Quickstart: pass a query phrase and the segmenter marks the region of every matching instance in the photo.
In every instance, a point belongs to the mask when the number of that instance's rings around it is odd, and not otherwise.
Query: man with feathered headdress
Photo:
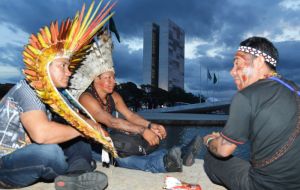
[[[202,139],[199,135],[190,142],[187,146],[181,147],[174,147],[169,150],[163,149],[158,149],[158,143],[167,136],[164,126],[148,121],[136,113],[132,112],[126,105],[122,97],[114,90],[115,84],[115,72],[112,57],[112,42],[111,35],[105,30],[92,45],[90,52],[70,80],[69,92],[87,109],[95,120],[108,128],[119,156],[120,157],[115,159],[118,166],[126,168],[141,170],[155,173],[162,172],[182,172],[182,165],[191,166],[201,147]],[[121,113],[125,119],[114,117],[112,113],[115,111]],[[93,146],[97,154],[100,148],[99,145]],[[99,160],[99,156],[95,156],[96,160]]]
[[[68,19],[59,26],[57,22],[51,23],[50,27],[41,28],[37,35],[31,35],[23,53],[25,66],[24,73],[27,80],[22,80],[13,87],[0,102],[0,188],[16,188],[28,186],[40,180],[47,181],[55,181],[55,189],[104,189],[107,185],[107,176],[100,172],[91,172],[96,168],[92,166],[91,147],[83,137],[88,137],[103,144],[106,149],[116,156],[110,137],[106,136],[100,126],[78,114],[62,94],[62,90],[68,86],[68,81],[74,67],[83,60],[91,40],[111,16],[110,11],[114,5],[106,4],[104,8],[99,10],[102,0],[94,10],[94,1],[85,15],[85,4],[81,11],[77,13],[73,19]],[[65,120],[68,124],[63,124],[51,120],[54,114]]]

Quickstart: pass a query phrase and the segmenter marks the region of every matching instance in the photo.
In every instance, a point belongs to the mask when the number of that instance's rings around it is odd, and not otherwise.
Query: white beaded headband
[[[248,53],[249,53],[256,56],[260,56],[260,55],[264,57],[266,62],[267,62],[274,66],[275,68],[276,66],[277,61],[269,55],[261,51],[251,47],[245,46],[240,46],[238,49],[238,51],[242,51]]]

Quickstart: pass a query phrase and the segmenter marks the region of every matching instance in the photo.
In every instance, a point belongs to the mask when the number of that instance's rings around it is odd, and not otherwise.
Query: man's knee
[[[67,167],[67,162],[66,164],[64,153],[60,146],[59,146],[56,144],[49,144],[47,145],[39,145],[41,146],[35,156],[39,158],[41,161],[43,165],[51,167],[53,166],[58,167],[63,167],[61,168]]]
[[[209,157],[207,155],[210,153],[206,153],[206,155],[204,157],[204,165],[203,163],[204,170],[207,175],[209,175],[210,171],[209,164]]]
[[[61,146],[65,154],[70,160],[74,160],[82,158],[89,160],[93,159],[92,158],[92,152],[91,145],[83,139],[81,138],[77,138],[75,139],[74,139],[65,143]]]
[[[211,163],[213,158],[210,152],[207,152],[204,157],[204,169],[206,173],[211,170]]]
[[[219,182],[217,175],[216,177],[216,171],[214,170],[219,169],[215,167],[215,163],[213,162],[215,158],[210,154],[212,153],[207,152],[205,156],[204,157],[204,166],[203,164],[204,170],[206,174],[213,183],[220,184],[220,180]]]
[[[60,157],[64,157],[64,153],[62,149],[56,144],[49,144],[45,145],[41,145],[41,148],[39,149],[39,153],[41,157],[46,157],[50,159],[58,158]]]

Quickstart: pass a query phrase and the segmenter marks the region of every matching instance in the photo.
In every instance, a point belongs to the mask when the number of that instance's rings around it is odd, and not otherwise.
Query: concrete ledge
[[[110,168],[103,168],[99,163],[97,169],[97,170],[101,171],[107,174],[109,181],[109,185],[107,190],[159,190],[164,186],[164,180],[166,176],[170,176],[175,177],[183,181],[190,183],[200,184],[202,190],[224,190],[225,188],[214,184],[209,180],[205,173],[203,169],[203,160],[199,160],[197,159],[195,164],[191,167],[184,167],[182,173],[163,173],[155,174],[136,170],[132,170],[121,168],[111,166]],[[54,183],[38,183],[32,186],[24,188],[21,188],[21,190],[54,190]]]
[[[151,113],[139,112],[138,114],[142,116],[144,118],[153,122],[155,122],[166,125],[179,126],[185,125],[200,126],[224,126],[228,118],[228,115],[208,114],[201,114],[181,113]]]

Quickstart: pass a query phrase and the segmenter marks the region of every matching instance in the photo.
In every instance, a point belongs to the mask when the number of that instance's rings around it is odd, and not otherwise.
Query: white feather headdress
[[[103,34],[99,35],[98,39],[93,43],[89,53],[86,57],[86,60],[83,61],[81,66],[76,70],[70,81],[69,92],[78,100],[80,95],[86,90],[95,78],[105,72],[111,71],[114,72],[113,62],[112,57],[112,51],[113,47],[111,36],[107,30]]]

